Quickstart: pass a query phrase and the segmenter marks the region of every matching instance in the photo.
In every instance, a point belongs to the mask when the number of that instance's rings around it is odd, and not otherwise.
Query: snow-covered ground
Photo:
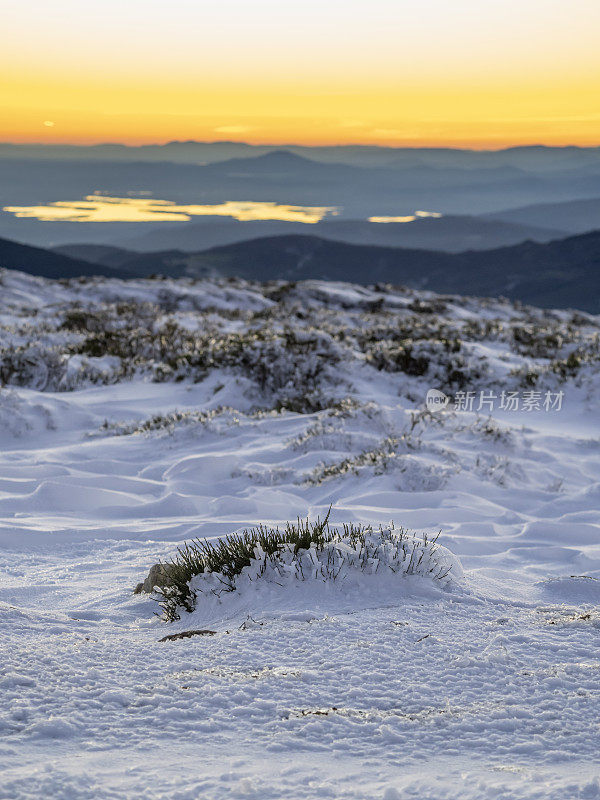
[[[288,798],[542,799],[600,798],[600,319],[568,312],[544,312],[503,302],[321,283],[258,286],[238,281],[91,281],[60,284],[5,271],[0,277],[0,758],[0,798],[108,799]],[[268,582],[203,603],[173,624],[159,620],[156,600],[132,592],[154,562],[172,557],[182,541],[325,514],[331,504],[331,523],[394,524],[433,535],[461,561],[465,576],[444,586],[424,577],[357,577],[346,586],[312,581],[281,587]],[[434,387],[459,401],[427,413],[425,396]],[[168,633],[202,628],[217,634],[159,643]],[[520,410],[499,409],[502,392],[517,392]]]

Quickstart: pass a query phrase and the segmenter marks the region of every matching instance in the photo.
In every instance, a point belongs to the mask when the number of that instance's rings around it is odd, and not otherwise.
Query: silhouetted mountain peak
[[[312,168],[322,169],[324,165],[284,149],[278,149],[256,156],[230,159],[212,164],[210,168],[223,169],[221,168],[241,170],[258,174],[272,172],[293,171],[306,170]]]
[[[263,163],[286,164],[295,164],[314,163],[314,161],[294,153],[285,149],[276,149],[256,158]]]

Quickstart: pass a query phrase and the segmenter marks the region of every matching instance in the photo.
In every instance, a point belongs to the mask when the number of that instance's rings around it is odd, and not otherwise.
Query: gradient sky
[[[440,145],[496,148],[521,143],[600,145],[600,0],[276,0],[0,0],[2,43],[0,50],[0,141],[95,143],[99,142],[158,143],[174,139],[235,140],[262,143],[370,143],[400,146]]]

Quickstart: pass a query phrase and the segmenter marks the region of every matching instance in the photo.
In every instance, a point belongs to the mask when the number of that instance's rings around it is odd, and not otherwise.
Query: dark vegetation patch
[[[169,641],[173,641],[190,638],[194,636],[209,636],[216,635],[217,632],[212,630],[206,629],[200,629],[198,630],[191,630],[169,635],[162,637],[159,641],[160,643]]]
[[[505,302],[429,296],[385,286],[338,293],[316,283],[272,282],[258,285],[235,279],[207,282],[207,295],[190,290],[198,283],[186,280],[147,282],[144,300],[118,299],[118,287],[109,289],[97,280],[70,281],[63,284],[85,293],[86,302],[61,303],[41,309],[23,307],[21,315],[13,315],[12,328],[0,326],[0,383],[50,391],[69,391],[86,385],[107,384],[137,377],[155,381],[200,381],[217,368],[248,378],[265,397],[265,407],[307,413],[330,407],[338,395],[340,381],[348,386],[364,363],[380,371],[423,380],[449,394],[464,388],[476,391],[493,380],[487,359],[474,354],[480,342],[495,342],[506,348],[506,352],[526,361],[513,370],[513,382],[534,386],[546,373],[562,382],[578,375],[583,365],[600,360],[598,320],[586,314],[537,310]],[[469,313],[455,314],[459,302],[473,305]]]

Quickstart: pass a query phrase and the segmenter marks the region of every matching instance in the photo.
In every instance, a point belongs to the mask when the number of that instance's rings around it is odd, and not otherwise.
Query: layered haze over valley
[[[203,143],[191,141],[145,146],[0,145],[0,234],[3,265],[52,277],[97,273],[116,276],[236,276],[257,279],[342,279],[363,283],[374,280],[442,291],[504,296],[544,306],[574,306],[597,312],[600,253],[594,232],[600,228],[600,148],[531,146],[481,151],[446,148],[401,148],[366,146],[307,147],[303,146],[270,147],[232,142]],[[50,251],[28,259],[18,244]]]
[[[496,151],[370,147],[302,147],[270,148],[229,143],[206,144],[191,142],[151,147],[98,146],[92,147],[0,145],[0,194],[2,234],[25,243],[47,246],[78,242],[126,244],[142,251],[176,247],[198,250],[271,233],[297,232],[302,224],[316,225],[319,231],[344,241],[450,250],[479,249],[531,239],[541,241],[597,228],[600,169],[599,148],[522,147]],[[277,223],[298,223],[295,228]]]

